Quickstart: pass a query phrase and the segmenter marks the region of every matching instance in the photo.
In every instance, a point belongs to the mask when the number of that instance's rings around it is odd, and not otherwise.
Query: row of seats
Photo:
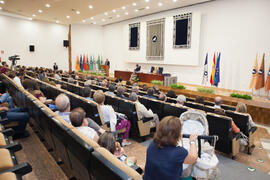
[[[32,124],[33,128],[39,135],[54,158],[60,165],[69,178],[76,177],[76,179],[94,179],[98,180],[105,179],[142,179],[141,175],[131,168],[127,166],[119,160],[112,154],[108,151],[100,146],[92,140],[87,138],[71,125],[62,119],[45,105],[41,103],[38,99],[22,88],[17,86],[13,81],[3,74],[2,76],[8,80],[6,85],[8,88],[10,93],[18,103],[19,105],[28,109],[28,112],[31,117],[30,123]],[[52,88],[51,86],[40,81],[38,81],[39,85],[43,85],[43,90],[47,90],[47,95],[50,95],[62,93],[62,91],[57,91],[57,88]],[[81,99],[76,97],[73,93],[74,99]],[[71,96],[68,92],[64,92]],[[84,107],[81,103],[80,106]]]

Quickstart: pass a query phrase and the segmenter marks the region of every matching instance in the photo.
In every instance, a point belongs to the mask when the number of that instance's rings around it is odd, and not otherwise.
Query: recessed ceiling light
[[[125,9],[127,8],[124,6],[122,6],[123,11]]]
[[[5,4],[5,1],[1,0],[3,1],[0,1],[1,4]]]
[[[87,6],[91,9],[93,9],[93,6],[91,5]]]
[[[108,12],[106,12],[103,14],[107,16],[108,14]]]
[[[0,7],[0,10],[2,10],[2,7]]]
[[[87,21],[84,19],[81,21],[84,23]]]
[[[34,14],[31,16],[36,17],[36,15]]]
[[[138,5],[134,2],[134,3],[131,4],[134,6]]]
[[[163,3],[159,2],[158,5],[158,6],[162,7],[160,6],[163,6]]]
[[[145,2],[149,2],[149,0],[145,0]]]
[[[111,11],[114,13],[117,11],[115,9]]]
[[[71,17],[68,15],[65,17],[68,19]]]
[[[30,20],[34,20],[32,18],[28,18]]]
[[[103,19],[101,20],[104,22],[107,20]]]
[[[138,9],[133,10],[136,12],[138,12]]]
[[[172,0],[173,2],[177,2],[177,0]]]
[[[59,23],[59,20],[56,20],[56,23]]]
[[[125,11],[125,15],[128,15],[130,13],[126,12]]]
[[[40,13],[44,12],[43,11],[39,9],[38,12]]]
[[[50,6],[51,8],[50,4],[45,4],[45,7],[49,8]]]
[[[96,24],[96,22],[93,22],[93,24]]]
[[[115,17],[119,18],[121,16],[119,14]]]
[[[95,18],[93,17],[89,18],[92,20]]]
[[[76,11],[76,14],[80,14],[80,11]]]
[[[150,7],[148,6],[146,6],[146,9],[150,9]]]

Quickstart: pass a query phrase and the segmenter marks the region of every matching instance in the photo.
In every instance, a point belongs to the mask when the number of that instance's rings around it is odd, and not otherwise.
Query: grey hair
[[[137,94],[135,92],[131,92],[129,98],[131,101],[135,102],[137,99]]]
[[[70,101],[68,97],[63,93],[59,95],[58,95],[55,100],[55,104],[60,112],[64,112],[68,107],[70,103]]]

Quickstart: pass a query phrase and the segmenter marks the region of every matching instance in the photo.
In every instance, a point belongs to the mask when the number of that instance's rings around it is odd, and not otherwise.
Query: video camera
[[[20,59],[19,55],[13,55],[15,56],[11,56],[8,58],[11,62],[12,61],[11,69],[14,69],[12,68],[16,65],[16,61],[19,60],[20,60]]]

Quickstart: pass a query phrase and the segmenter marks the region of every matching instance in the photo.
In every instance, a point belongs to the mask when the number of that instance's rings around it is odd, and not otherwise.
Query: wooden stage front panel
[[[138,72],[140,73],[137,73],[138,79],[139,77],[139,81],[149,83],[151,83],[152,80],[155,80],[164,81],[164,76],[159,74],[142,73]],[[114,75],[116,79],[117,78],[121,78],[125,81],[131,80],[130,79],[132,72],[128,71],[115,71]]]

